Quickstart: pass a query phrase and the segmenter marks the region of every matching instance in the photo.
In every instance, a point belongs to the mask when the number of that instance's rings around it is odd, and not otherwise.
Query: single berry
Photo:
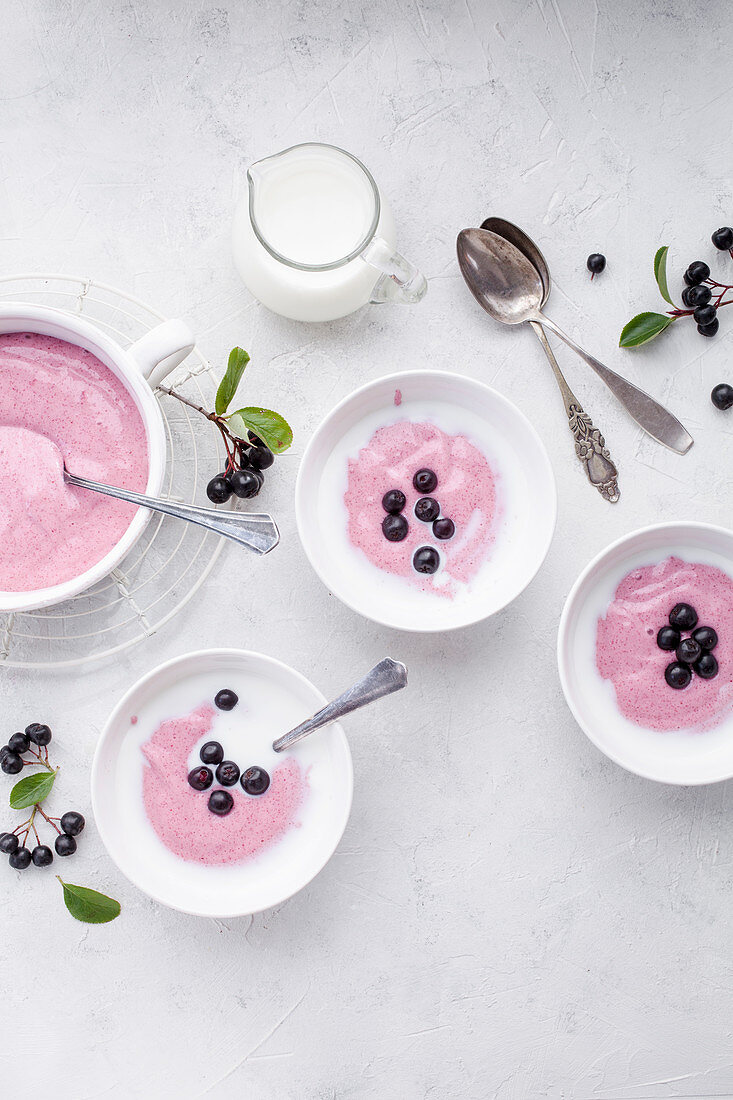
[[[395,489],[387,491],[382,499],[382,507],[387,513],[394,514],[398,514],[404,509],[406,502],[405,494],[400,490]]]
[[[235,762],[225,760],[220,763],[216,770],[216,778],[217,782],[226,787],[234,786],[238,782],[240,775],[240,770],[238,766]]]
[[[711,238],[712,242],[717,249],[724,251],[733,249],[733,228],[729,227],[721,227],[714,232]]]
[[[695,261],[689,265],[685,275],[685,280],[689,286],[700,284],[710,277],[710,268],[704,261]]]
[[[238,703],[239,699],[235,692],[230,689],[222,689],[217,694],[214,699],[215,704],[218,709],[225,711],[231,711]]]
[[[711,393],[711,399],[714,405],[721,411],[725,411],[733,406],[733,386],[726,383],[722,383],[715,386]]]
[[[717,319],[715,306],[708,304],[698,306],[694,311],[693,318],[700,326],[706,326],[710,325]]]
[[[446,540],[452,538],[455,532],[455,524],[450,518],[442,517],[434,521],[432,528],[434,536],[440,540]]]
[[[707,286],[697,284],[687,288],[682,295],[683,300],[688,307],[695,309],[698,307],[705,306],[710,302],[712,294],[711,289]]]
[[[52,739],[52,733],[49,727],[44,724],[34,723],[26,727],[25,732],[29,739],[38,746],[45,746],[49,744]]]
[[[705,325],[699,324],[697,326],[697,332],[706,337],[714,337],[717,333],[719,329],[719,320],[717,317],[710,323]]]
[[[417,471],[413,478],[413,487],[422,494],[430,494],[435,490],[438,484],[438,478],[434,471],[424,468]]]
[[[691,637],[681,639],[681,641],[676,651],[677,660],[686,664],[693,665],[698,661],[702,654],[702,650],[699,644]]]
[[[9,863],[12,868],[17,869],[25,869],[31,864],[31,852],[25,847],[20,847],[9,855]]]
[[[417,572],[424,574],[433,574],[438,570],[440,562],[440,557],[437,550],[429,546],[422,546],[417,549],[413,556],[413,566]]]
[[[13,833],[3,832],[0,836],[0,852],[6,854],[10,854],[18,849],[19,845],[18,837]]]
[[[416,502],[414,510],[417,519],[423,522],[431,522],[439,517],[440,511],[440,506],[434,498],[430,497],[422,497]]]
[[[202,791],[207,789],[213,784],[213,774],[210,768],[203,765],[199,765],[190,771],[187,778],[189,784],[195,791]]]
[[[245,469],[250,467],[249,453],[249,449],[246,447],[242,447],[240,451],[240,455],[238,464],[241,469]]]
[[[717,674],[719,670],[718,662],[713,654],[706,652],[700,658],[694,667],[697,674],[703,679],[708,680],[714,678]]]
[[[199,756],[202,762],[208,765],[217,765],[223,760],[224,756],[223,748],[219,742],[211,741],[204,744],[200,749]]]
[[[240,498],[247,499],[254,497],[259,493],[261,484],[254,471],[250,469],[240,469],[234,471],[229,478],[229,482],[233,493]]]
[[[33,850],[31,854],[33,864],[38,867],[42,867],[49,866],[53,861],[53,852],[48,846],[38,844]]]
[[[680,642],[680,635],[679,631],[672,627],[668,626],[664,626],[659,631],[657,635],[657,644],[660,649],[667,651],[675,651]]]
[[[691,682],[692,674],[690,668],[685,664],[681,664],[675,662],[667,666],[665,670],[665,679],[668,685],[677,690],[685,688]]]
[[[250,464],[254,469],[263,470],[270,468],[274,462],[274,454],[268,447],[264,445],[254,446],[248,452]]]
[[[229,500],[232,491],[230,481],[223,473],[212,478],[207,485],[206,492],[209,500],[216,504],[221,504],[225,503]]]
[[[391,542],[398,542],[405,539],[409,530],[409,526],[407,521],[403,515],[387,514],[382,521],[382,530],[386,539]]]
[[[22,769],[24,765],[22,757],[16,753],[8,751],[2,760],[0,767],[5,774],[13,775],[19,773]]]
[[[689,286],[685,286],[681,294],[682,304],[688,308],[694,308],[694,303],[690,301],[689,296],[690,292],[693,288]]]
[[[208,807],[211,812],[217,815],[222,816],[226,815],[233,809],[234,801],[231,794],[227,791],[217,789],[213,791],[209,797],[208,803]]]
[[[255,796],[263,794],[268,788],[270,784],[270,778],[268,773],[263,769],[256,766],[248,767],[242,774],[241,779],[241,786],[246,793]]]
[[[688,271],[685,271],[683,277],[685,283],[688,288],[692,286],[692,285],[696,285],[691,278],[688,273]]]
[[[63,833],[56,837],[54,846],[57,854],[62,857],[70,856],[76,852],[77,848],[77,843],[74,837]]]
[[[81,813],[74,811],[68,811],[62,815],[60,822],[60,826],[63,832],[70,836],[76,836],[82,832],[85,826],[85,819]]]
[[[712,627],[702,626],[693,631],[692,637],[702,649],[708,651],[714,649],[718,643],[718,636],[716,632]]]
[[[28,736],[24,733],[17,732],[12,735],[8,742],[8,747],[11,752],[19,754],[22,754],[28,751],[30,743]]]
[[[7,744],[0,748],[0,764],[5,757],[11,750]]]
[[[692,631],[697,625],[698,621],[698,617],[697,613],[693,607],[684,603],[677,603],[669,613],[669,621],[670,625],[681,631]]]
[[[586,264],[588,270],[592,273],[592,277],[600,273],[605,269],[606,263],[606,259],[604,255],[599,253],[595,253],[588,256]]]

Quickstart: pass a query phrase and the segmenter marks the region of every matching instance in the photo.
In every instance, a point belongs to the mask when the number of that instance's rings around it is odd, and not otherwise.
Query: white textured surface
[[[357,777],[353,816],[337,856],[309,889],[272,913],[224,924],[184,917],[154,905],[119,878],[90,824],[66,877],[108,889],[123,903],[123,916],[108,928],[82,927],[66,915],[52,873],[0,871],[4,1007],[0,1062],[4,1094],[45,1099],[220,1096],[275,1100],[378,1097],[559,1098],[609,1100],[732,1095],[731,784],[696,790],[657,787],[618,770],[595,751],[569,717],[556,678],[553,641],[563,599],[580,566],[611,538],[647,521],[670,517],[729,520],[731,424],[709,405],[708,391],[731,368],[731,336],[704,343],[688,324],[639,354],[617,350],[618,331],[633,311],[659,307],[650,264],[658,243],[672,244],[675,288],[687,261],[710,256],[709,233],[733,220],[730,171],[731,7],[722,0],[521,0],[309,3],[5,0],[0,88],[2,270],[85,270],[190,318],[213,361],[237,341],[251,351],[250,393],[290,413],[298,443],[269,482],[266,500],[282,521],[283,546],[258,564],[230,549],[206,587],[171,627],[115,664],[61,677],[1,674],[4,733],[38,717],[55,727],[63,769],[55,807],[88,810],[87,778],[94,742],[113,699],[147,667],[197,645],[255,645],[295,665],[331,694],[386,653],[407,661],[412,687],[381,710],[348,721]],[[296,538],[290,505],[299,451],[321,415],[359,382],[404,365],[444,365],[492,382],[532,417],[551,451],[560,487],[559,530],[544,569],[525,595],[492,622],[446,638],[410,638],[364,623],[334,601],[308,569]],[[324,328],[280,321],[252,302],[234,275],[228,248],[229,220],[246,164],[287,144],[314,137],[341,143],[364,158],[389,196],[405,250],[430,276],[429,296],[417,309],[377,307]],[[612,366],[620,366],[683,414],[698,443],[683,460],[644,440],[581,365],[562,353],[563,362],[620,464],[623,501],[613,509],[590,491],[574,466],[558,395],[532,333],[501,331],[480,314],[459,278],[453,252],[456,230],[490,213],[513,217],[537,237],[556,276],[551,312]],[[608,254],[608,271],[591,285],[583,261],[597,248]]]

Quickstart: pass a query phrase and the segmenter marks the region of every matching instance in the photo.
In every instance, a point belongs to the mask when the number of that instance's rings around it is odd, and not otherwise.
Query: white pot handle
[[[195,344],[195,339],[187,324],[181,320],[175,319],[161,323],[132,345],[128,351],[153,389],[189,355]]]

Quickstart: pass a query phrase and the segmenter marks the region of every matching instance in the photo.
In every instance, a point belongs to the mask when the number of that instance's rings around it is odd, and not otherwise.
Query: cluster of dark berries
[[[207,486],[207,496],[215,504],[225,504],[232,495],[245,499],[253,498],[259,494],[264,482],[264,471],[274,463],[274,454],[257,436],[249,431],[247,444],[242,441],[237,441],[232,452],[228,456],[226,469],[211,479]]]
[[[709,265],[700,259],[690,264],[684,274],[685,288],[682,293],[682,299],[687,311],[675,311],[674,316],[692,315],[697,324],[698,332],[705,337],[714,337],[719,329],[718,309],[729,302],[723,300],[727,292],[733,289],[731,285],[720,283],[712,279]],[[712,234],[712,242],[720,251],[729,251],[733,256],[733,228],[721,227]]]
[[[0,767],[5,774],[14,775],[19,773],[25,765],[43,764],[48,765],[48,745],[52,739],[52,734],[50,729],[46,724],[32,723],[24,731],[15,733],[9,738],[8,743],[0,748]],[[34,758],[29,760],[24,759],[25,754],[30,754]],[[37,746],[37,750],[31,749],[31,744]]]
[[[593,281],[594,276],[601,273],[606,267],[606,258],[603,254],[595,253],[588,256],[586,263],[587,268],[591,273],[591,281]]]
[[[260,767],[251,766],[242,772],[234,761],[224,759],[224,749],[218,741],[209,741],[202,746],[199,753],[201,764],[190,771],[188,775],[188,783],[196,791],[204,791],[210,788],[215,780],[223,788],[233,787],[239,782],[246,794],[256,796],[264,794],[270,785],[270,778],[268,773]],[[208,807],[211,812],[219,816],[226,816],[232,809],[235,801],[227,789],[214,789],[209,796]],[[238,704],[238,696],[231,689],[224,689],[217,693],[214,701],[219,710],[230,711]]]
[[[387,514],[382,522],[382,531],[388,541],[399,542],[405,539],[409,531],[409,524],[402,512],[406,505],[406,496],[400,489],[391,489],[382,498],[382,506]],[[414,516],[421,522],[431,524],[433,536],[440,541],[452,538],[455,532],[455,524],[451,519],[440,515],[441,509],[439,502],[431,495],[423,495],[417,501],[414,508]],[[416,571],[427,574],[434,574],[440,566],[440,555],[435,548],[428,546],[418,547],[413,556],[413,565]],[[413,486],[417,492],[424,494],[432,494],[438,486],[438,478],[434,471],[424,468],[417,471],[413,478]]]
[[[691,682],[693,671],[702,679],[707,680],[713,679],[717,675],[719,668],[718,663],[711,651],[715,648],[718,642],[717,632],[711,627],[705,626],[698,627],[698,616],[696,611],[690,604],[680,603],[673,607],[668,618],[668,625],[662,626],[657,635],[657,644],[663,651],[675,651],[676,661],[668,665],[665,670],[665,679],[668,685],[675,689],[683,689]]]
[[[56,854],[61,857],[72,855],[77,849],[76,837],[81,833],[85,826],[85,817],[76,811],[68,811],[59,818],[49,817],[43,810],[40,804],[36,804],[29,819],[16,828],[12,833],[6,832],[0,833],[0,852],[8,854],[10,866],[15,869],[25,869],[32,863],[38,867],[47,867],[53,862],[54,856],[50,846],[41,843],[35,820],[38,812],[56,832],[54,846]],[[37,844],[31,850],[25,845],[32,830]]]

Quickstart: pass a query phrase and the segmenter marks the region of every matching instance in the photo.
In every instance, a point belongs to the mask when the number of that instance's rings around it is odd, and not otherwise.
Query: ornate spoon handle
[[[552,351],[541,324],[531,320],[531,326],[535,332],[548,358],[563,398],[570,428],[574,438],[576,455],[585,468],[588,479],[608,502],[615,503],[621,498],[617,482],[617,470],[610,457],[604,438],[599,429],[595,428],[590,417],[583,411],[582,407],[568,385]]]

